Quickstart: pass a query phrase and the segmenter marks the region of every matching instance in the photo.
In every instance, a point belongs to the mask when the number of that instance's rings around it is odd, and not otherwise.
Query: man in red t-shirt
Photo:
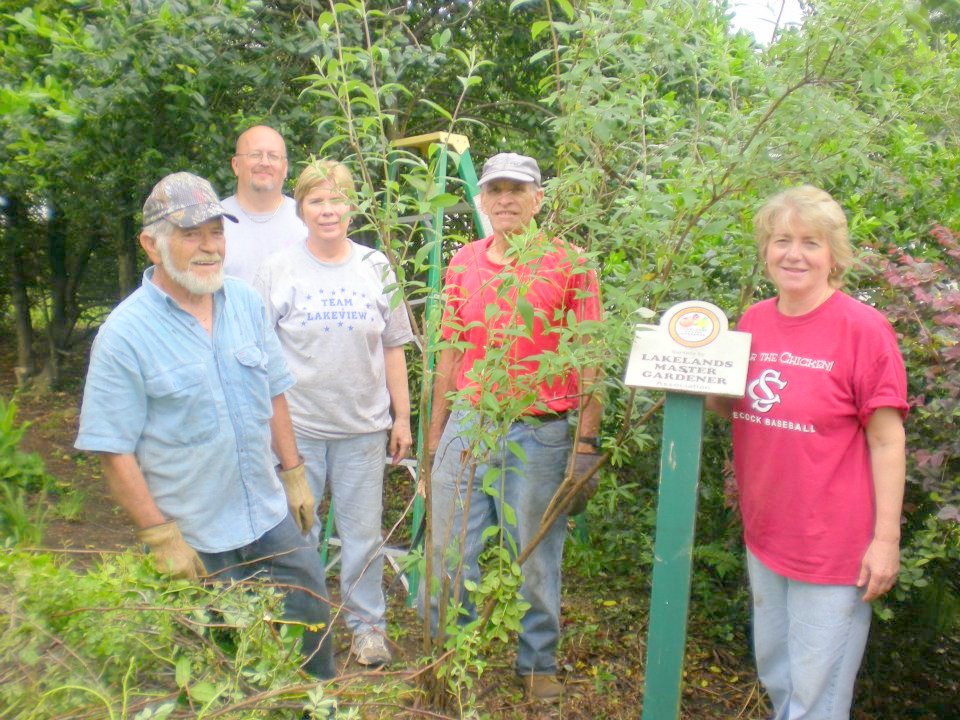
[[[600,306],[596,274],[572,244],[537,233],[532,222],[543,201],[540,170],[534,158],[503,152],[486,161],[480,180],[480,208],[490,218],[493,234],[459,249],[447,269],[441,348],[437,362],[427,448],[435,457],[432,472],[432,539],[435,568],[444,567],[452,578],[480,583],[479,557],[487,528],[499,527],[502,540],[519,554],[537,533],[543,513],[564,478],[571,449],[571,414],[580,411],[574,459],[578,467],[590,467],[597,452],[601,407],[593,392],[596,368],[577,368],[568,351],[571,342],[582,342],[586,322],[600,320]],[[532,698],[554,701],[563,693],[557,678],[555,655],[559,638],[560,570],[566,522],[555,522],[523,565],[522,598],[531,605],[522,619],[516,670]],[[452,589],[472,618],[476,612],[461,585]],[[455,567],[460,560],[463,568],[458,577]]]

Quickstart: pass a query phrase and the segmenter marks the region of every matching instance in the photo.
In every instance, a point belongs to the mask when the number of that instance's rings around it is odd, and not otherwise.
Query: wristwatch
[[[599,450],[601,446],[601,439],[597,436],[581,436],[577,438],[577,443],[580,444],[590,445],[596,449]]]

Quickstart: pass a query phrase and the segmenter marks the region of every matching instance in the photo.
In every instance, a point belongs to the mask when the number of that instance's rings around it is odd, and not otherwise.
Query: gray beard
[[[174,282],[192,294],[199,295],[211,294],[217,291],[223,286],[224,276],[222,262],[218,274],[207,277],[197,276],[189,270],[181,271],[176,267],[170,254],[168,243],[161,243],[159,247],[163,269],[166,275]]]

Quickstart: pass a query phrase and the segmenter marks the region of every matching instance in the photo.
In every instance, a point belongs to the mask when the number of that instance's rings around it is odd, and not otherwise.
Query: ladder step
[[[386,557],[391,557],[395,559],[402,557],[409,553],[409,548],[404,548],[392,546],[385,546],[381,549],[381,553]],[[338,536],[334,535],[329,538],[329,544],[334,547],[341,548],[342,546],[341,542]],[[331,563],[328,567],[332,567]]]

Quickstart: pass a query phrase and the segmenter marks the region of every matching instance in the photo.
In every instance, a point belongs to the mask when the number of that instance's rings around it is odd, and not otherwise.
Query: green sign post
[[[704,406],[704,396],[668,392],[665,400],[653,572],[653,584],[649,617],[643,720],[674,720],[679,717],[690,580],[701,453]]]
[[[626,385],[666,390],[654,552],[653,583],[649,616],[643,720],[677,720],[679,716],[700,464],[705,397],[710,394],[734,397],[743,397],[750,346],[750,335],[728,331],[726,316],[716,306],[700,301],[687,301],[669,308],[657,326],[639,325],[625,376]]]

